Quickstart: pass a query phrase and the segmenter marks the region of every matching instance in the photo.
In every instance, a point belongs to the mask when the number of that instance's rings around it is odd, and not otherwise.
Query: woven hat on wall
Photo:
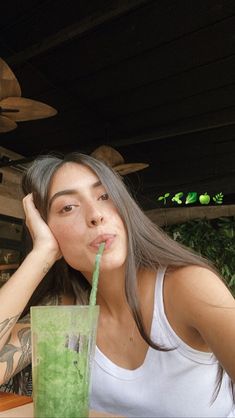
[[[124,159],[120,153],[116,150],[109,146],[103,145],[95,149],[91,154],[91,156],[104,162],[108,165],[110,166],[121,175],[125,175],[131,173],[141,170],[149,166],[149,164],[143,163],[125,163]]]
[[[50,106],[44,103],[27,98],[21,97],[21,89],[19,83],[14,74],[6,62],[0,58],[0,133],[7,132],[13,130],[17,127],[17,122],[47,118],[53,116],[57,113],[57,110]]]

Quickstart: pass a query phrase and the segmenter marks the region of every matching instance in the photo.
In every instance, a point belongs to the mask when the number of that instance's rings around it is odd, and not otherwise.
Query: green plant
[[[179,204],[183,204],[182,203],[181,197],[182,198],[184,194],[183,192],[178,192],[180,193],[175,194],[173,198],[171,199],[174,203],[175,202]]]
[[[205,219],[198,219],[179,224],[166,227],[165,231],[174,239],[191,248],[204,256],[213,262],[227,283],[227,284],[235,296],[235,217],[224,217],[211,220]]]
[[[198,193],[196,192],[188,192],[186,196],[184,203],[182,199],[185,193],[181,192],[177,192],[171,199],[171,201],[180,205],[183,203],[187,205],[189,204],[193,204],[197,202],[203,205],[207,205],[214,202],[216,204],[221,205],[223,202],[223,198],[224,196],[222,192],[218,193],[213,196],[211,201],[211,196],[206,192],[198,197]],[[161,200],[165,206],[167,202],[167,198],[170,197],[170,193],[168,192],[163,195],[158,197],[157,199],[160,203]]]
[[[159,201],[163,200],[164,204],[165,205],[166,205],[166,201],[167,199],[170,195],[170,193],[166,193],[162,196],[160,196],[158,197],[158,201]]]
[[[189,192],[187,195],[186,199],[185,204],[191,204],[196,202],[198,198],[197,192]]]
[[[221,192],[219,193],[214,196],[213,197],[213,201],[218,204],[222,204],[223,202],[223,198],[224,196]]]

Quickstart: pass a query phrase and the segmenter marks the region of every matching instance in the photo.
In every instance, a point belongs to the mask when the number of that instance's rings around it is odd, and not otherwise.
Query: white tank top
[[[213,404],[212,399],[214,391],[218,366],[218,362],[213,354],[195,350],[181,340],[171,327],[164,312],[163,295],[164,268],[158,271],[155,289],[155,298],[151,332],[151,337],[156,343],[168,347],[177,347],[174,351],[162,352],[149,348],[143,364],[135,370],[129,370],[118,366],[111,361],[96,347],[96,351],[92,377],[91,408],[99,411],[103,411],[127,417],[195,417],[235,417],[235,410],[232,399],[228,376],[225,374],[220,391]]]

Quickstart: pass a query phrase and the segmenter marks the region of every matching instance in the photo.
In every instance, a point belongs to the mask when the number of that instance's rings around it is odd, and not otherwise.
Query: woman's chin
[[[78,271],[83,272],[87,271],[86,272],[91,276],[93,272],[95,267],[95,256],[90,254],[85,257],[85,256],[76,257],[76,259],[70,257],[64,257],[66,262],[73,268]],[[113,272],[117,270],[122,270],[125,264],[126,258],[124,255],[123,257],[119,254],[116,255],[112,254],[104,253],[101,258],[100,263],[100,272],[113,271]],[[83,261],[81,264],[79,261],[81,258]]]
[[[125,260],[105,260],[103,259],[101,262],[100,268],[100,272],[102,273],[109,272],[115,273],[115,271],[122,270],[125,266]]]

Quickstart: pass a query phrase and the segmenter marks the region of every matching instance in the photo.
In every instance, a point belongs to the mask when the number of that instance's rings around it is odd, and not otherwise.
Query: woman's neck
[[[117,319],[122,317],[127,309],[129,309],[125,293],[125,268],[124,266],[117,271],[105,272],[100,274],[98,287],[97,298],[97,302],[100,306],[101,311],[105,314]]]

